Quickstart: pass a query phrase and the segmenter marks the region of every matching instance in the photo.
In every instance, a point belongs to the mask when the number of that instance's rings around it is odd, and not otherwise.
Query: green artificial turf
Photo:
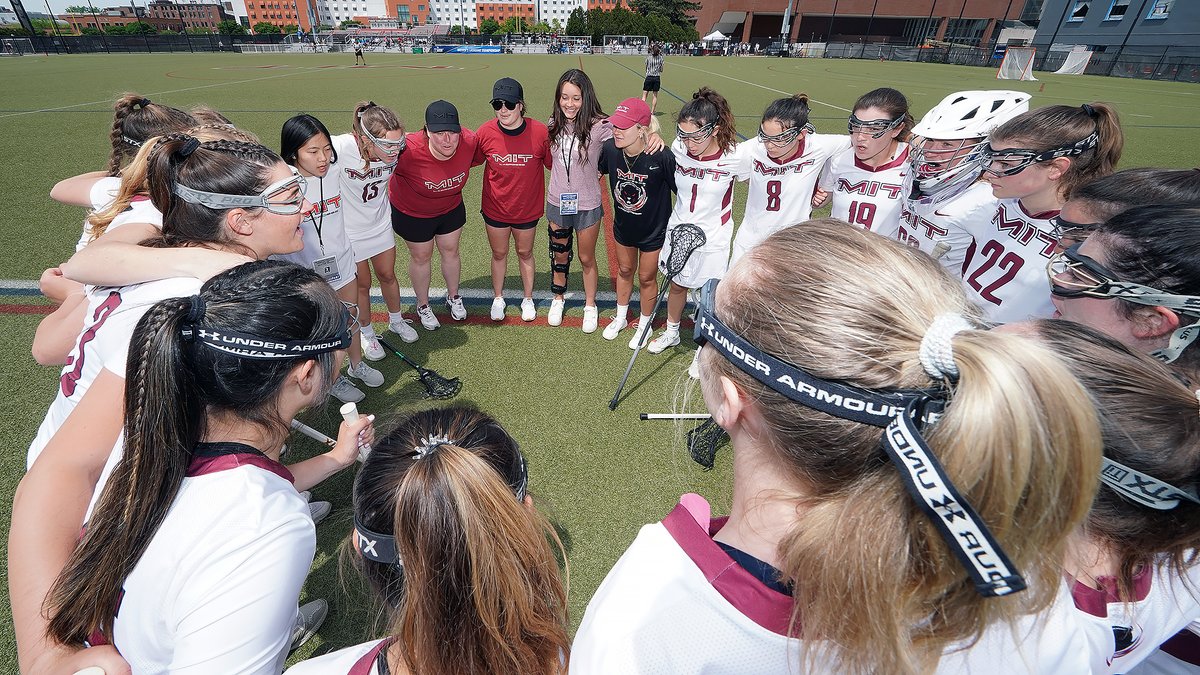
[[[52,202],[47,195],[56,180],[105,166],[113,98],[132,90],[179,108],[207,103],[276,148],[282,121],[301,111],[318,115],[335,134],[349,130],[352,106],[362,98],[395,108],[410,129],[420,128],[426,103],[440,97],[457,104],[464,123],[474,128],[491,117],[491,85],[502,76],[522,81],[530,117],[547,118],[557,77],[568,68],[583,67],[594,81],[606,111],[624,97],[640,95],[643,70],[639,57],[404,55],[368,54],[370,67],[350,68],[354,57],[344,54],[227,54],[45,55],[0,59],[0,189],[7,206],[0,214],[0,280],[31,280],[72,253],[84,212]],[[570,617],[577,626],[590,595],[642,525],[662,518],[682,492],[705,494],[719,513],[729,507],[730,473],[728,449],[718,454],[716,470],[705,473],[686,456],[679,429],[670,423],[637,421],[638,411],[667,412],[678,405],[691,352],[686,345],[662,355],[640,355],[620,409],[611,413],[606,406],[630,354],[626,335],[611,343],[567,326],[454,324],[446,320],[443,329],[403,348],[419,362],[465,382],[459,401],[475,404],[503,421],[529,456],[532,494],[561,530],[570,555]],[[1102,100],[1117,104],[1128,137],[1121,166],[1194,166],[1194,148],[1182,141],[1197,135],[1193,113],[1200,91],[1196,85],[1038,73],[1039,82],[995,81],[993,69],[855,60],[673,57],[667,60],[659,103],[664,138],[673,138],[675,113],[700,85],[713,86],[731,101],[741,134],[754,135],[761,111],[776,97],[802,91],[812,96],[812,120],[821,133],[844,133],[847,110],[861,93],[883,85],[904,90],[917,118],[950,91],[1006,87],[1031,92],[1034,106]],[[10,446],[0,461],[0,541],[5,541],[13,491],[23,472],[25,451],[54,393],[57,370],[34,365],[28,351],[38,316],[17,313],[19,305],[45,304],[40,298],[8,289],[0,298],[0,383],[8,394],[0,405],[0,431]],[[336,549],[349,528],[349,470],[315,489],[315,497],[332,501],[336,510],[320,528],[318,554],[304,595],[329,598],[334,611],[322,631],[298,656],[340,648],[369,638],[369,617],[354,584],[339,580]],[[469,218],[462,242],[463,288],[489,289],[489,251],[479,213],[481,171],[475,170],[464,192]],[[399,359],[389,358],[380,365],[390,384],[370,393],[359,409],[379,414],[382,427],[391,412],[431,405]],[[15,672],[15,651],[9,612],[0,612],[0,671]],[[336,409],[329,407],[306,414],[307,423],[331,433],[336,428]],[[544,231],[536,242],[539,290],[548,287]],[[604,241],[598,250],[602,290],[611,290]],[[315,442],[295,438],[293,458],[319,452]],[[735,192],[735,212],[739,220],[746,189]],[[518,289],[515,261],[510,261],[509,289]],[[582,289],[576,262],[570,288]],[[486,306],[472,306],[472,315],[486,316]],[[408,271],[400,262],[402,286]]]

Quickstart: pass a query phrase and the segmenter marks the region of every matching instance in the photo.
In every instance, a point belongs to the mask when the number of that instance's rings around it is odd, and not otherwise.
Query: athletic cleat
[[[314,524],[317,525],[328,516],[332,509],[331,503],[327,501],[318,501],[308,503],[309,512]]]
[[[347,369],[347,375],[360,380],[369,387],[378,387],[384,384],[385,379],[382,373],[370,366],[364,361],[360,361],[358,365],[351,364]]]
[[[555,297],[552,301],[547,317],[547,321],[550,326],[557,326],[561,325],[565,304],[564,298]]]
[[[467,313],[461,296],[457,295],[446,299],[449,307],[452,318],[456,321],[462,321],[466,319]]]
[[[680,338],[679,331],[667,329],[655,339],[649,342],[646,350],[653,354],[657,354],[680,344]]]
[[[494,298],[490,311],[490,316],[493,321],[503,321],[505,317],[506,304],[504,298],[499,296]]]
[[[419,337],[418,332],[411,326],[412,321],[408,319],[402,319],[398,321],[389,323],[389,330],[398,335],[403,342],[410,343],[417,341]]]
[[[633,326],[634,330],[634,334],[630,339],[627,346],[632,350],[638,349],[638,336],[640,333],[640,322]],[[648,329],[645,333],[641,335],[641,347],[645,348],[650,342],[652,334],[652,329]]]
[[[584,313],[582,327],[583,332],[587,333],[591,333],[595,332],[598,326],[598,307],[594,306],[584,306]]]
[[[699,364],[700,350],[696,349],[693,358],[687,370],[688,376],[692,379],[698,380],[700,375],[699,370]]]
[[[526,322],[534,321],[537,315],[536,306],[533,299],[527,297],[522,300],[521,305],[521,319]]]
[[[323,598],[299,606],[297,617],[292,632],[292,638],[289,651],[294,651],[315,635],[327,616],[328,612],[328,604]]]
[[[602,334],[603,338],[610,341],[615,339],[621,330],[628,326],[628,320],[624,317],[614,317],[611,321],[605,328]]]
[[[365,397],[365,393],[360,390],[356,387],[344,376],[337,379],[331,390],[331,395],[344,403],[356,403],[362,401]]]
[[[417,307],[416,311],[423,328],[429,331],[437,330],[440,326],[440,323],[428,304]]]
[[[376,336],[367,337],[366,335],[361,335],[361,347],[364,358],[371,361],[378,361],[383,359],[386,355],[386,353],[380,344]]]

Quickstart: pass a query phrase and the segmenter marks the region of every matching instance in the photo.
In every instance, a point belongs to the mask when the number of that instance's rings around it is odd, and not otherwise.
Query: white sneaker
[[[585,306],[582,328],[583,332],[587,333],[591,333],[595,332],[598,326],[598,308],[595,306]]]
[[[669,330],[669,328],[648,344],[647,349],[650,353],[655,354],[661,353],[667,349],[680,344],[680,336],[678,330]]]
[[[328,603],[321,598],[299,607],[297,616],[292,633],[292,638],[289,651],[293,651],[302,645],[315,635],[317,631],[323,623],[328,613]]]
[[[536,306],[533,299],[527,297],[522,300],[521,305],[521,319],[526,322],[534,321],[537,315]]]
[[[386,353],[380,344],[376,336],[368,337],[365,335],[361,335],[361,347],[364,358],[371,361],[378,361],[383,359],[386,355]]]
[[[687,370],[688,376],[692,379],[699,380],[699,363],[700,349],[696,349],[692,360]]]
[[[462,321],[466,319],[467,313],[461,296],[455,294],[455,296],[447,298],[447,303],[449,307],[452,318],[456,321]]]
[[[393,322],[389,323],[389,330],[396,334],[406,343],[411,343],[417,341],[419,336],[411,324],[411,320],[403,319],[397,322]]]
[[[365,361],[362,361],[356,366],[352,363],[347,369],[347,375],[360,380],[369,387],[378,387],[384,384],[385,379],[382,373],[370,366]]]
[[[310,502],[312,496],[311,491],[307,490],[299,492],[299,496],[306,502]]]
[[[422,325],[426,330],[431,331],[436,330],[440,327],[440,323],[435,315],[429,305],[417,306],[417,314]]]
[[[550,326],[560,326],[565,306],[565,300],[557,297],[552,300],[547,319],[547,321]]]
[[[490,311],[490,316],[493,321],[503,321],[505,317],[506,304],[504,298],[499,296],[494,298]]]
[[[640,322],[634,325],[634,334],[630,339],[627,346],[632,350],[638,349],[638,337],[641,329]],[[651,339],[652,329],[648,329],[641,337],[641,347],[644,348],[648,345]]]
[[[313,521],[314,525],[318,524],[328,516],[332,509],[331,503],[327,501],[318,501],[308,503],[310,515]]]
[[[362,401],[365,397],[365,393],[360,390],[351,383],[345,376],[341,376],[336,381],[331,390],[331,395],[344,403],[356,403]]]
[[[628,326],[628,321],[626,317],[614,317],[604,330],[602,334],[603,338],[607,340],[614,340],[618,335],[621,330]]]

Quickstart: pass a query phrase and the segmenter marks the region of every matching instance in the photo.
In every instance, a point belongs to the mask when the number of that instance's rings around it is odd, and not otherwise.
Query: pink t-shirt
[[[578,211],[583,212],[601,207],[601,198],[598,165],[601,148],[604,142],[612,137],[612,126],[606,118],[593,124],[590,134],[585,156],[581,157],[580,149],[574,135],[574,124],[568,123],[557,138],[551,138],[551,176],[546,196],[549,204],[559,207],[561,193],[575,193],[578,197]]]

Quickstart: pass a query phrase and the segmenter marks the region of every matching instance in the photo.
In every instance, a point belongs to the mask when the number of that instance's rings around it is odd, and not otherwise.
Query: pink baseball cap
[[[618,105],[609,119],[612,125],[619,129],[626,129],[636,124],[646,126],[650,125],[651,113],[649,106],[641,98],[627,98]]]

